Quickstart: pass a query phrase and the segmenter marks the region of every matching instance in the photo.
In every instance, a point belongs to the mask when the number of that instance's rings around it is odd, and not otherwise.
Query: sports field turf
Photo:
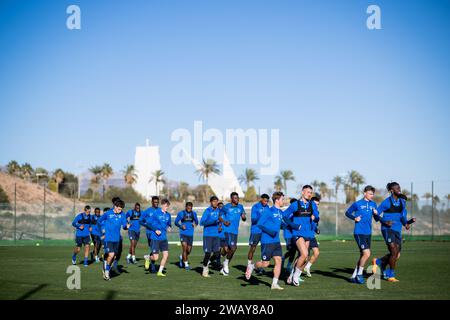
[[[194,247],[190,260],[193,270],[189,272],[178,268],[175,264],[178,259],[179,247],[171,244],[167,278],[159,278],[144,271],[143,259],[146,249],[143,243],[139,245],[138,254],[141,260],[135,265],[125,265],[125,253],[122,259],[123,273],[108,282],[102,279],[100,264],[93,264],[86,268],[81,265],[81,290],[69,290],[66,286],[67,276],[66,269],[70,264],[71,246],[0,246],[0,299],[187,299],[352,299],[450,299],[450,242],[406,242],[397,270],[399,282],[394,284],[382,281],[380,290],[370,290],[364,285],[351,284],[347,281],[353,270],[357,256],[354,242],[321,241],[321,255],[317,264],[313,266],[312,278],[308,279],[297,288],[281,282],[286,290],[279,292],[270,291],[271,275],[258,276],[247,282],[243,276],[247,261],[247,247],[239,247],[230,267],[230,276],[226,278],[214,271],[210,279],[202,279],[200,263],[202,256],[201,247]],[[373,255],[385,254],[385,243],[377,241],[373,243]],[[256,257],[260,256],[258,247]],[[129,247],[125,246],[124,254]]]

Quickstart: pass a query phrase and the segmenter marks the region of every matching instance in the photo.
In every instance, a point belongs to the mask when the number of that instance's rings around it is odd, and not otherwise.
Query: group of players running
[[[304,271],[307,277],[311,277],[310,268],[319,256],[319,245],[315,235],[320,233],[319,224],[319,196],[313,196],[313,188],[309,185],[304,185],[299,199],[291,199],[289,207],[283,211],[284,195],[281,191],[272,194],[272,206],[269,206],[269,195],[263,194],[258,202],[251,208],[251,229],[249,242],[248,263],[245,276],[249,281],[253,272],[261,272],[270,265],[270,260],[274,262],[272,289],[283,290],[278,282],[286,260],[287,283],[297,286],[304,281],[301,276]],[[113,208],[104,208],[102,216],[100,208],[95,208],[93,216],[88,205],[73,221],[72,225],[76,230],[76,243],[71,262],[77,264],[76,257],[84,244],[84,265],[88,266],[90,260],[99,263],[102,244],[104,249],[102,268],[104,280],[110,280],[110,272],[120,273],[117,265],[122,253],[122,242],[121,229],[128,230],[130,246],[126,261],[131,264],[136,264],[136,247],[139,240],[141,227],[145,228],[150,252],[145,257],[145,269],[162,277],[166,276],[165,268],[169,253],[167,234],[172,228],[171,216],[168,211],[170,204],[168,199],[160,199],[154,196],[151,202],[152,206],[146,210],[141,210],[140,204],[136,203],[133,209],[124,213],[125,202],[118,198],[112,198]],[[360,284],[364,283],[363,273],[364,267],[371,255],[372,219],[381,223],[381,232],[388,248],[388,252],[384,257],[372,259],[373,272],[380,271],[385,279],[396,283],[395,268],[400,255],[402,240],[401,230],[403,226],[408,230],[416,218],[407,221],[406,200],[398,183],[392,182],[387,184],[387,189],[390,194],[379,206],[373,201],[375,190],[372,186],[365,186],[362,198],[351,205],[344,215],[355,222],[354,235],[360,254],[353,274],[349,281]],[[210,206],[203,212],[200,222],[191,202],[187,202],[184,210],[178,213],[174,223],[179,229],[182,253],[179,257],[179,267],[190,271],[189,258],[192,249],[195,229],[198,225],[203,226],[203,247],[204,255],[202,277],[210,277],[209,268],[215,266],[224,277],[230,274],[229,265],[237,249],[238,235],[240,222],[247,219],[245,209],[239,202],[239,195],[233,191],[230,196],[230,203],[224,205],[215,195],[210,198]],[[259,243],[261,243],[261,260],[254,264],[253,257]],[[280,237],[281,229],[286,243],[286,251],[283,255]],[[89,253],[91,240],[94,245],[93,253]],[[158,270],[156,264],[162,255]]]

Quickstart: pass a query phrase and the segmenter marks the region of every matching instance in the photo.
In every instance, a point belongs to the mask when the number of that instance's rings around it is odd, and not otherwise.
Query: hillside
[[[44,188],[38,184],[25,181],[25,180],[0,172],[0,185],[8,197],[11,207],[14,207],[14,190],[16,185],[17,214],[19,215],[23,214],[40,215],[42,214],[44,206]],[[85,204],[78,201],[74,202],[74,201],[48,189],[47,188],[45,198],[46,212],[49,216],[58,215],[62,213],[66,214],[73,210],[74,204],[77,209]]]

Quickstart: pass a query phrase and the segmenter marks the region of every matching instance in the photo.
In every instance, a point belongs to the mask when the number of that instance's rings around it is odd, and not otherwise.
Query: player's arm
[[[180,229],[182,229],[182,224],[180,223],[182,219],[182,211],[178,213],[176,218],[174,222],[174,225],[178,227]]]
[[[272,228],[271,227],[269,222],[268,224],[268,214],[264,215],[260,218],[258,223],[257,226],[264,232],[273,237],[276,235],[277,231]]]
[[[80,217],[79,213],[74,219],[72,223],[72,225],[74,228],[81,229],[79,228],[83,225],[79,223]]]
[[[390,226],[392,225],[392,221],[389,221],[384,218],[384,211],[390,208],[390,202],[385,200],[386,201],[383,201],[377,209],[378,214],[376,215],[374,215],[374,219],[382,224],[386,226]]]
[[[126,217],[126,216],[122,218],[122,226],[123,230],[128,230],[131,225],[128,221]]]
[[[210,225],[215,224],[210,220],[214,220],[212,219],[210,219],[210,210],[206,209],[203,213],[200,223],[200,225],[205,227]]]
[[[350,219],[353,220],[355,220],[356,216],[355,218],[354,212],[358,211],[357,210],[357,206],[355,201],[347,210],[345,213],[345,216]]]
[[[257,224],[260,217],[259,216],[258,210],[257,210],[256,206],[253,206],[251,210],[251,223],[252,225],[256,225]]]
[[[292,218],[293,214],[293,212],[297,210],[297,208],[294,209],[294,204],[293,202],[283,213],[283,222],[284,222],[294,230],[298,230],[300,229],[300,225],[293,222]]]
[[[245,221],[247,220],[246,215],[246,213],[244,208],[242,205],[242,210],[241,217],[242,221],[246,222]]]
[[[317,205],[312,201],[311,204],[312,202],[312,219],[314,222],[314,223],[318,224],[320,220],[320,216]]]
[[[193,213],[193,218],[194,220],[193,227],[198,226],[199,222],[198,219],[197,214],[194,210]]]

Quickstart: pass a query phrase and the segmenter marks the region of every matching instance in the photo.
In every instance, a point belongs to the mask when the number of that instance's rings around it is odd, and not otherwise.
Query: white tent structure
[[[240,185],[228,158],[225,152],[223,152],[223,159],[222,163],[223,167],[220,174],[211,173],[208,178],[208,184],[211,188],[217,197],[222,200],[228,198],[231,192],[237,192],[240,197],[244,197],[244,193]],[[185,152],[197,170],[201,169],[201,163],[191,157]]]
[[[158,190],[156,190],[156,184],[152,181],[154,172],[161,169],[159,146],[150,146],[148,138],[145,146],[137,146],[135,156],[135,169],[137,177],[136,182],[133,186],[134,189],[143,196],[146,200],[150,200],[152,196],[159,195],[163,187],[162,183],[158,183]]]

